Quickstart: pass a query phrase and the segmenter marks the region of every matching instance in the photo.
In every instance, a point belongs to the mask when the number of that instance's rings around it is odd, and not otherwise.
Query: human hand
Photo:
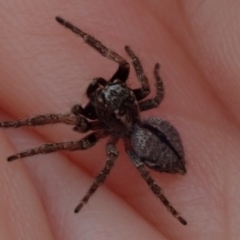
[[[92,182],[105,160],[105,143],[101,142],[95,147],[85,152],[51,154],[17,161],[11,164],[6,162],[6,157],[18,151],[37,146],[47,141],[56,142],[81,138],[81,135],[73,132],[68,127],[56,126],[34,128],[30,133],[27,128],[1,132],[1,156],[2,162],[0,178],[2,193],[1,203],[2,239],[157,239],[236,239],[239,234],[237,225],[239,221],[238,185],[240,164],[238,159],[239,85],[239,60],[238,41],[240,32],[237,24],[239,17],[239,3],[217,2],[218,1],[191,3],[184,1],[176,3],[162,1],[145,3],[133,2],[124,5],[120,2],[109,2],[107,6],[101,2],[91,1],[74,3],[15,1],[4,1],[1,9],[0,60],[1,102],[2,120],[22,118],[47,113],[60,113],[69,111],[72,105],[81,102],[86,88],[92,78],[99,76],[107,78],[113,74],[117,66],[102,57],[88,46],[79,38],[56,23],[54,19],[58,14],[98,38],[105,44],[129,60],[124,50],[124,45],[130,45],[141,60],[152,86],[154,82],[152,73],[154,64],[158,61],[162,66],[160,71],[166,90],[165,99],[157,109],[144,113],[143,117],[160,117],[170,121],[180,132],[186,152],[187,172],[185,176],[170,175],[152,172],[153,176],[165,192],[166,196],[189,223],[186,227],[179,224],[149,190],[127,157],[121,144],[118,147],[120,155],[116,165],[104,187],[100,188],[84,209],[77,216],[72,211]],[[133,88],[137,81],[132,67],[129,81]]]

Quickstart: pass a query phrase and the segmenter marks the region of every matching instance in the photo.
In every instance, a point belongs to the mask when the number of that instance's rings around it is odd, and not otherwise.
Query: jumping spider
[[[160,172],[185,174],[186,172],[183,148],[180,137],[176,129],[167,121],[157,118],[152,118],[142,121],[140,115],[140,111],[145,111],[158,106],[162,100],[164,95],[164,88],[162,80],[159,74],[160,65],[157,63],[154,69],[154,74],[156,82],[156,95],[153,99],[142,100],[149,95],[150,89],[148,80],[144,73],[143,68],[138,58],[133,52],[130,47],[126,46],[125,49],[131,60],[141,87],[137,89],[130,89],[126,84],[130,69],[130,64],[123,58],[115,52],[105,46],[98,40],[74,26],[60,17],[56,17],[56,21],[78,35],[82,37],[85,42],[95,49],[103,56],[115,62],[119,65],[115,74],[107,81],[101,77],[93,79],[87,89],[86,94],[89,99],[89,103],[84,108],[80,105],[74,105],[69,114],[47,114],[21,120],[0,123],[0,127],[7,128],[11,127],[15,128],[27,125],[30,126],[36,126],[48,124],[62,123],[74,125],[73,130],[82,133],[94,131],[80,140],[75,141],[45,144],[37,148],[24,151],[8,157],[8,161],[31,156],[38,154],[44,154],[62,150],[74,151],[87,149],[95,145],[99,139],[109,137],[106,149],[107,159],[105,165],[95,179],[92,185],[74,211],[78,213],[95,192],[99,186],[103,183],[113,167],[118,155],[118,152],[115,146],[119,138],[123,139],[126,151],[132,162],[157,198],[159,198],[166,207],[172,214],[176,218],[184,225],[188,224],[173,207],[170,202],[166,199],[162,190],[150,175],[145,165]]]

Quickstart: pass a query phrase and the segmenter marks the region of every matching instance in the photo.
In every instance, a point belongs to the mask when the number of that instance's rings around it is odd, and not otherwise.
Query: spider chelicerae
[[[71,151],[88,149],[95,145],[99,139],[109,137],[106,147],[107,160],[104,167],[99,173],[91,186],[74,211],[79,212],[102,183],[103,183],[113,167],[118,156],[118,152],[116,146],[117,141],[121,138],[124,143],[126,151],[132,162],[157,198],[161,200],[166,207],[172,214],[176,218],[184,225],[188,224],[173,207],[164,195],[163,191],[151,176],[146,166],[160,172],[186,174],[183,146],[180,137],[176,129],[168,122],[159,118],[150,118],[146,120],[141,120],[140,112],[145,111],[158,106],[162,100],[164,95],[164,88],[162,80],[159,74],[160,65],[157,63],[154,69],[154,73],[156,84],[156,93],[155,98],[144,100],[150,93],[149,83],[140,61],[128,45],[125,49],[131,60],[141,87],[136,89],[130,89],[126,84],[130,69],[130,64],[123,58],[115,52],[103,45],[100,41],[71,24],[60,17],[56,17],[56,21],[83,38],[83,40],[103,56],[119,64],[117,71],[108,81],[100,77],[94,78],[86,90],[86,94],[89,99],[88,104],[84,107],[78,104],[73,106],[70,113],[64,114],[51,114],[41,115],[25,119],[8,122],[1,122],[0,127],[5,128],[27,126],[35,126],[59,123],[69,124],[74,126],[73,130],[82,133],[93,131],[80,140],[75,141],[45,144],[37,148],[27,150],[8,157],[8,161],[40,154],[46,154],[61,150]]]

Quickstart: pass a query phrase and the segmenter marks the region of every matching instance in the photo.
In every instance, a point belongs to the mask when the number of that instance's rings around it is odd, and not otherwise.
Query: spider
[[[85,150],[92,147],[101,139],[109,137],[106,147],[107,160],[103,168],[96,177],[93,183],[80,202],[75,209],[76,213],[80,211],[101,184],[103,184],[113,167],[118,156],[118,152],[116,146],[117,141],[121,138],[124,143],[125,149],[132,162],[140,173],[142,177],[155,195],[165,206],[183,225],[187,224],[186,220],[177,212],[165,196],[163,191],[151,176],[146,166],[160,172],[186,174],[183,146],[180,137],[176,129],[168,122],[159,118],[150,118],[146,120],[141,120],[140,112],[145,111],[158,106],[162,100],[164,95],[164,89],[163,82],[159,74],[160,65],[157,63],[154,69],[154,73],[156,84],[156,95],[151,99],[143,100],[149,95],[150,91],[149,83],[139,59],[134,53],[129,46],[125,46],[125,50],[131,59],[137,78],[142,87],[135,89],[130,89],[126,83],[130,69],[130,64],[121,56],[101,43],[100,41],[71,24],[60,17],[56,17],[56,21],[81,37],[89,45],[96,50],[103,56],[117,63],[118,68],[114,75],[108,81],[100,77],[94,78],[87,88],[86,93],[89,100],[88,104],[84,107],[78,104],[74,105],[69,113],[65,114],[51,114],[41,115],[21,120],[1,122],[0,127],[5,128],[16,128],[24,126],[37,126],[41,125],[61,123],[73,125],[73,130],[82,133],[93,131],[81,139],[77,141],[62,142],[45,144],[39,147],[27,150],[8,157],[7,160],[10,161],[39,154],[46,154],[61,150],[73,151],[78,150]]]

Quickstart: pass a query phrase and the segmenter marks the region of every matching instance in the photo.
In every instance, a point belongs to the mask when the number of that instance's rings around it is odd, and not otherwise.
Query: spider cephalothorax
[[[141,64],[138,58],[127,45],[125,49],[131,59],[134,68],[141,87],[137,89],[130,89],[126,84],[130,69],[129,63],[117,53],[103,45],[100,41],[59,17],[56,17],[57,22],[73,31],[75,33],[83,38],[85,42],[95,49],[103,56],[118,63],[119,66],[116,72],[109,81],[99,77],[92,80],[86,92],[89,102],[84,108],[80,105],[74,105],[70,113],[64,114],[48,114],[11,122],[4,122],[0,123],[0,127],[7,128],[11,127],[32,126],[59,123],[74,125],[73,130],[83,133],[90,131],[92,132],[80,140],[75,141],[45,144],[37,148],[24,151],[12,156],[8,157],[8,161],[35,155],[49,153],[61,150],[75,151],[76,150],[84,150],[93,146],[102,138],[109,137],[107,145],[107,159],[104,167],[97,176],[92,185],[74,211],[77,212],[87,203],[89,199],[97,189],[105,180],[113,166],[118,155],[118,152],[115,146],[119,138],[123,139],[126,151],[133,163],[153,192],[162,202],[167,208],[182,224],[186,225],[187,223],[173,207],[164,195],[162,190],[150,175],[145,165],[153,169],[161,172],[186,174],[183,146],[180,137],[176,129],[167,121],[157,118],[152,118],[142,121],[140,117],[140,112],[145,111],[158,106],[163,98],[164,92],[164,86],[159,74],[159,64],[155,64],[154,73],[156,84],[156,96],[151,99],[144,100],[150,92],[149,82],[145,75]]]
[[[108,133],[117,137],[128,137],[135,123],[139,121],[140,118],[138,106],[136,98],[132,90],[127,87],[125,83],[118,79],[113,80],[115,81],[109,83],[101,89],[94,94],[91,99],[93,105],[96,112],[97,117],[99,121],[103,127]]]

